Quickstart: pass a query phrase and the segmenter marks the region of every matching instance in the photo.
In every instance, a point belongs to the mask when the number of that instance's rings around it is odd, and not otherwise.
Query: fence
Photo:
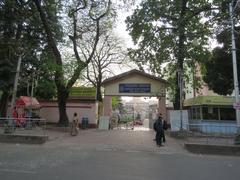
[[[0,118],[0,134],[7,133],[25,134],[34,135],[46,135],[46,121],[45,119],[35,118]]]
[[[195,143],[201,142],[215,144],[234,144],[234,139],[236,136],[240,127],[240,126],[239,126],[235,124],[203,124],[199,123],[201,124],[187,124],[187,140],[190,141],[197,142]]]

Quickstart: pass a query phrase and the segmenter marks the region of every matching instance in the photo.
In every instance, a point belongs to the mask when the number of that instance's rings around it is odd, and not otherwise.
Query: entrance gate
[[[120,96],[141,97],[157,97],[158,99],[158,105],[157,110],[164,116],[162,117],[166,119],[166,104],[165,100],[166,92],[166,88],[167,82],[164,80],[141,71],[137,70],[132,70],[113,77],[107,79],[103,81],[104,92],[103,111],[103,115],[106,116],[112,117],[113,113],[112,111],[112,107],[111,98],[114,96]]]

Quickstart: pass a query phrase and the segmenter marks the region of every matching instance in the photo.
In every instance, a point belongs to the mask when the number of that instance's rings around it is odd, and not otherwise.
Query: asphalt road
[[[97,146],[85,147],[81,145],[69,146],[28,145],[8,144],[0,144],[0,180],[56,180],[73,180],[77,179],[86,180],[227,180],[239,180],[240,176],[240,157],[199,155],[187,153],[152,151],[120,149],[114,148],[101,148]]]

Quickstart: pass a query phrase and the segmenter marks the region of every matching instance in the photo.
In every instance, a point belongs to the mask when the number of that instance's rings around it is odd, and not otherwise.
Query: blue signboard
[[[151,91],[151,84],[139,83],[128,83],[126,84],[119,84],[119,93],[150,93]]]

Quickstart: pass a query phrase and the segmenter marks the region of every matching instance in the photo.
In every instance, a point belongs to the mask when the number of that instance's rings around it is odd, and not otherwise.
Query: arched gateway
[[[103,115],[106,116],[111,116],[112,109],[111,108],[111,97],[114,96],[122,96],[145,97],[157,97],[158,99],[158,110],[163,116],[166,120],[166,87],[167,83],[166,81],[162,79],[143,72],[135,69],[118,75],[107,79],[103,81],[104,92],[103,109]]]

